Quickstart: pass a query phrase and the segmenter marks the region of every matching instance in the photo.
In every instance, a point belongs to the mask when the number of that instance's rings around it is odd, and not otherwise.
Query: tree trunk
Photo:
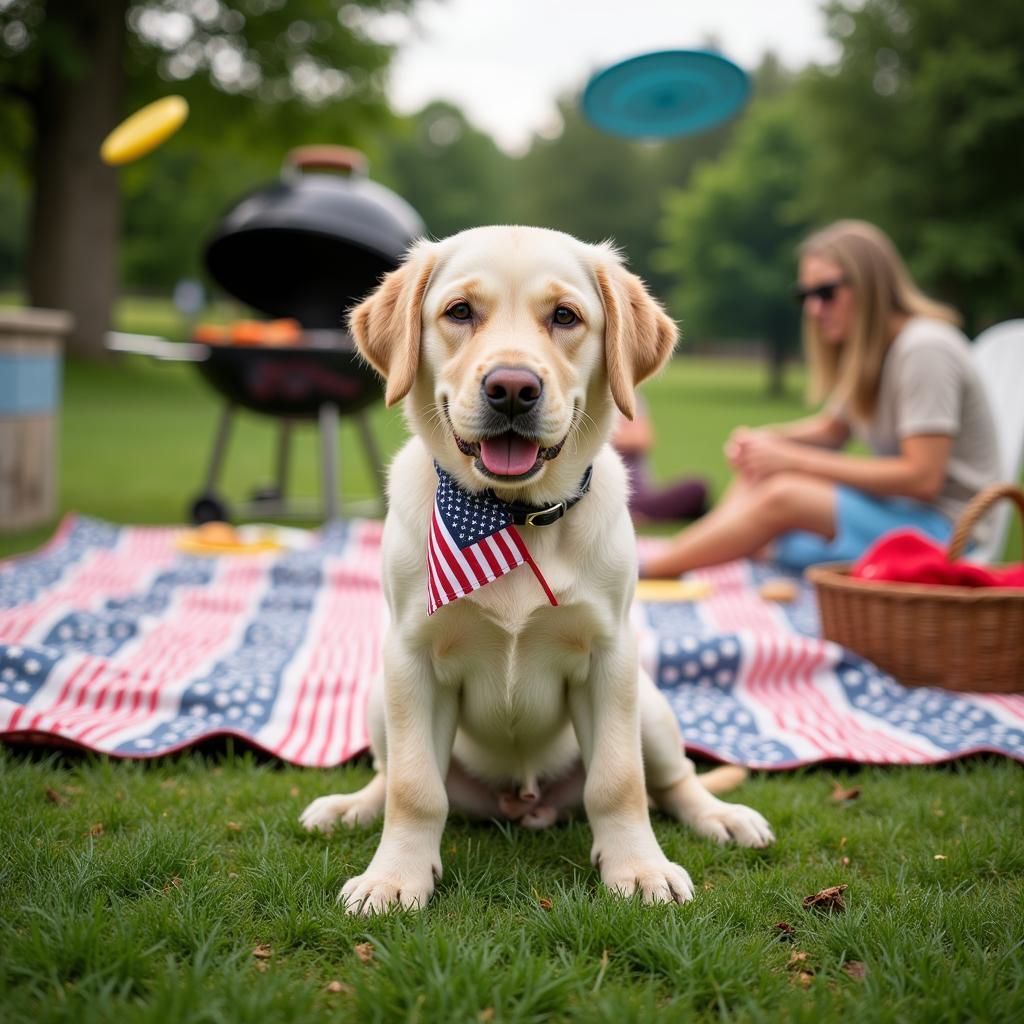
[[[120,224],[120,201],[117,171],[101,162],[98,151],[103,138],[120,117],[123,91],[127,0],[47,0],[45,25],[52,40],[60,32],[60,45],[48,47],[41,55],[40,82],[33,95],[35,136],[32,160],[34,191],[30,224],[27,272],[29,298],[33,305],[71,311],[76,322],[68,339],[68,352],[90,358],[102,358],[117,282],[117,246]]]
[[[768,388],[768,394],[772,397],[782,397],[786,392],[785,373],[787,353],[787,348],[785,340],[778,337],[772,337],[768,342],[769,371]]]

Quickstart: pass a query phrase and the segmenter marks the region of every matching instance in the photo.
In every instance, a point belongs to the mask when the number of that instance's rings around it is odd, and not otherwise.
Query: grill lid
[[[222,218],[205,246],[205,263],[212,278],[232,296],[273,317],[293,317],[308,328],[338,328],[342,323],[346,309],[376,286],[381,275],[397,267],[404,250],[426,230],[417,212],[397,194],[366,177],[366,159],[357,151],[335,146],[309,146],[290,151],[285,160],[281,180],[253,191],[236,203]]]

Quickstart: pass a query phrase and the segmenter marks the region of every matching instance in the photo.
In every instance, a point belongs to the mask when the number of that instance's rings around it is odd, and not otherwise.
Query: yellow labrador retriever
[[[315,799],[300,819],[309,830],[370,823],[384,812],[383,837],[366,871],[346,883],[339,896],[351,913],[424,906],[441,874],[440,841],[449,808],[542,829],[582,803],[593,831],[592,859],[606,885],[624,896],[639,892],[645,901],[686,901],[694,895],[690,876],[663,854],[649,823],[649,802],[705,836],[761,848],[775,839],[765,819],[753,809],[719,801],[710,791],[732,785],[737,771],[720,769],[698,778],[683,750],[675,715],[652,681],[641,671],[629,617],[636,575],[634,534],[627,510],[625,471],[607,441],[614,406],[632,418],[635,386],[664,365],[676,342],[675,326],[608,245],[592,246],[553,230],[488,226],[413,247],[402,266],[351,314],[350,326],[362,354],[386,379],[386,403],[402,400],[413,435],[391,466],[383,551],[384,586],[391,615],[383,651],[383,675],[371,696],[370,723],[376,777],[361,791]]]

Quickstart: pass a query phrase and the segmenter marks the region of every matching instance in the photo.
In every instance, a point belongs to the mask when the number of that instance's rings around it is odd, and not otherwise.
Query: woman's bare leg
[[[819,478],[795,473],[780,473],[754,484],[736,480],[721,502],[700,520],[676,535],[663,552],[641,563],[641,576],[648,578],[673,577],[690,570],[752,555],[784,532],[793,529],[803,529],[831,539],[835,532],[835,485]]]

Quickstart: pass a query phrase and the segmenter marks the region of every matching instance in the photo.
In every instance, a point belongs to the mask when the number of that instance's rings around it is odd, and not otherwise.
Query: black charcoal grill
[[[297,320],[303,329],[298,343],[288,345],[192,343],[183,345],[135,335],[110,334],[108,348],[145,354],[158,358],[191,361],[225,400],[201,493],[191,502],[190,515],[195,523],[231,518],[218,486],[235,413],[239,407],[280,419],[275,483],[254,492],[252,503],[239,511],[244,515],[284,517],[308,514],[309,509],[287,499],[286,484],[292,427],[296,421],[319,421],[322,475],[322,516],[333,519],[339,512],[337,434],[340,416],[353,416],[383,498],[383,467],[366,410],[383,395],[374,372],[361,359],[343,325],[345,310],[374,287],[383,273],[395,268],[410,243],[425,232],[419,216],[402,198],[368,178],[365,158],[358,151],[336,146],[305,146],[288,153],[280,180],[249,193],[226,212],[205,245],[205,263],[212,278],[231,295],[269,317]]]

